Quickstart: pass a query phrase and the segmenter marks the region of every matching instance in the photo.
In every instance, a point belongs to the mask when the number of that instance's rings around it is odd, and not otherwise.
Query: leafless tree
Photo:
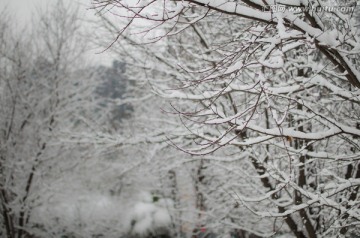
[[[114,34],[109,46],[125,57],[133,70],[128,73],[135,80],[144,80],[150,83],[154,93],[170,100],[174,114],[178,114],[188,133],[179,133],[177,139],[172,138],[174,145],[184,152],[212,161],[207,176],[218,176],[210,180],[198,179],[204,185],[219,185],[207,198],[208,206],[201,205],[200,211],[206,207],[210,215],[216,211],[208,209],[220,201],[222,210],[228,208],[222,217],[212,218],[221,224],[242,225],[251,232],[264,236],[289,230],[297,237],[334,237],[358,232],[359,216],[358,192],[360,183],[360,130],[359,99],[360,93],[359,52],[360,38],[354,15],[355,1],[272,1],[245,0],[241,1],[211,1],[207,0],[169,1],[108,1],[94,0],[94,4],[100,15],[106,16],[107,29]],[[235,206],[245,208],[253,215],[264,220],[267,230],[239,218],[240,214],[221,198],[225,196],[221,189],[234,193],[230,196],[236,200]],[[229,160],[219,159],[224,152]],[[274,225],[269,227],[267,221],[272,221]]]
[[[33,209],[42,205],[44,198],[41,193],[47,190],[60,175],[64,175],[72,168],[81,163],[81,159],[89,155],[83,146],[61,140],[60,137],[67,137],[72,132],[80,131],[84,133],[90,129],[83,122],[90,114],[95,122],[98,117],[96,113],[97,102],[94,97],[94,93],[97,83],[84,62],[84,47],[86,43],[80,35],[79,21],[76,9],[70,8],[59,1],[51,12],[43,13],[34,25],[33,32],[17,32],[13,29],[11,20],[5,17],[1,19],[0,68],[1,72],[0,79],[1,98],[0,105],[1,116],[0,123],[1,132],[0,147],[0,164],[1,220],[1,235],[5,237],[18,238],[35,236],[35,230],[42,228],[31,218]]]

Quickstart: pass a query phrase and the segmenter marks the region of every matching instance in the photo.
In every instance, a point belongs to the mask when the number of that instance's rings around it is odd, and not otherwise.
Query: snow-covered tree
[[[125,56],[132,72],[128,74],[135,80],[144,80],[156,94],[168,100],[171,104],[172,113],[179,115],[185,130],[177,133],[171,131],[168,137],[179,149],[192,155],[198,155],[201,160],[197,188],[202,189],[198,209],[207,217],[205,222],[220,233],[225,226],[238,231],[246,230],[261,236],[268,236],[275,233],[290,232],[297,237],[324,237],[349,236],[357,234],[360,216],[359,209],[360,163],[360,123],[360,86],[359,57],[360,41],[355,12],[356,1],[314,1],[310,0],[270,1],[245,0],[235,1],[186,0],[182,1],[105,1],[95,0],[94,5],[103,13],[108,12],[107,27],[115,34],[108,46]]]
[[[64,5],[62,1],[58,1],[50,12],[42,13],[35,22],[32,32],[25,31],[15,32],[11,18],[1,18],[0,63],[0,88],[1,92],[0,111],[0,129],[1,133],[0,144],[0,189],[1,195],[0,236],[7,237],[21,237],[39,236],[44,228],[34,216],[33,211],[47,203],[49,198],[57,195],[62,187],[58,186],[61,181],[71,187],[79,175],[72,173],[82,164],[94,155],[93,146],[75,143],[79,140],[69,137],[71,133],[92,133],[96,130],[101,132],[101,126],[103,113],[99,113],[98,102],[94,95],[95,90],[100,81],[96,81],[90,68],[86,65],[84,51],[87,43],[81,35],[79,20],[76,9]],[[53,233],[60,226],[60,222],[53,226],[44,237],[61,236]]]

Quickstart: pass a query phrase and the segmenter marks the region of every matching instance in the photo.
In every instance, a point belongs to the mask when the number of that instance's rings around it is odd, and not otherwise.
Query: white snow
[[[171,222],[171,218],[167,210],[163,208],[158,208],[153,217],[154,221],[155,228],[156,227],[164,227],[168,226]]]
[[[131,217],[130,221],[133,227],[130,228],[132,233],[139,235],[145,235],[151,232],[160,228],[164,228],[168,227],[171,223],[171,217],[168,210],[174,203],[169,199],[159,199],[157,202],[147,199],[152,196],[149,192],[146,196],[146,192],[142,193],[146,197],[145,201],[141,201],[135,204],[133,208],[131,213]]]

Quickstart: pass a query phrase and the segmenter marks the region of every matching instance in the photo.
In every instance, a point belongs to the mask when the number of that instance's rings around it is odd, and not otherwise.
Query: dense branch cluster
[[[87,133],[91,131],[89,124],[83,121],[91,114],[93,121],[100,121],[101,116],[94,112],[99,111],[98,101],[94,96],[94,91],[99,84],[83,62],[85,44],[79,35],[80,27],[76,9],[68,9],[60,0],[55,11],[40,16],[32,33],[25,31],[18,33],[11,19],[6,17],[6,12],[2,12],[0,23],[0,98],[0,200],[1,204],[0,227],[0,236],[12,238],[33,237],[47,237],[61,235],[63,227],[54,214],[45,218],[41,217],[44,213],[36,215],[36,210],[48,203],[58,194],[60,189],[64,194],[64,183],[73,184],[79,176],[73,173],[73,169],[79,167],[84,159],[88,158],[91,146],[69,143],[69,134],[77,132]],[[44,224],[39,224],[39,215],[41,220],[58,225],[50,229]]]
[[[200,166],[197,188],[201,191],[199,210],[207,215],[207,225],[218,231],[227,226],[261,235],[267,235],[289,229],[297,237],[335,237],[339,234],[356,234],[360,216],[358,191],[360,183],[360,86],[359,59],[360,37],[355,11],[344,12],[332,11],[327,12],[305,11],[291,12],[288,7],[300,7],[309,6],[324,7],[331,4],[356,8],[356,1],[315,1],[307,0],[277,1],[259,1],[255,0],[229,1],[192,0],[184,1],[104,1],[96,0],[95,5],[106,21],[106,26],[116,40],[110,46],[128,59],[130,79],[150,82],[153,92],[170,101],[172,113],[179,115],[184,131],[171,136],[171,140],[177,148],[192,155],[197,155],[204,164]],[[286,6],[282,12],[275,12],[271,6],[277,4]],[[256,217],[263,220],[266,228],[256,226]],[[238,209],[233,209],[234,199]],[[248,220],[240,219],[247,215]]]

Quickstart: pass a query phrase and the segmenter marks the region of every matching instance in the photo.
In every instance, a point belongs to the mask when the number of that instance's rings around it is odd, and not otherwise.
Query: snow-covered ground
[[[45,228],[46,233],[59,234],[64,230],[71,231],[75,234],[81,234],[82,237],[87,237],[87,234],[102,234],[108,237],[114,237],[123,234],[145,235],[151,232],[152,233],[158,230],[165,232],[171,223],[171,218],[168,210],[173,204],[171,200],[159,198],[156,202],[149,192],[143,192],[136,197],[139,197],[132,202],[125,201],[118,197],[97,192],[77,193],[73,191],[66,194],[50,195],[44,195],[43,202],[34,209],[30,220]]]

